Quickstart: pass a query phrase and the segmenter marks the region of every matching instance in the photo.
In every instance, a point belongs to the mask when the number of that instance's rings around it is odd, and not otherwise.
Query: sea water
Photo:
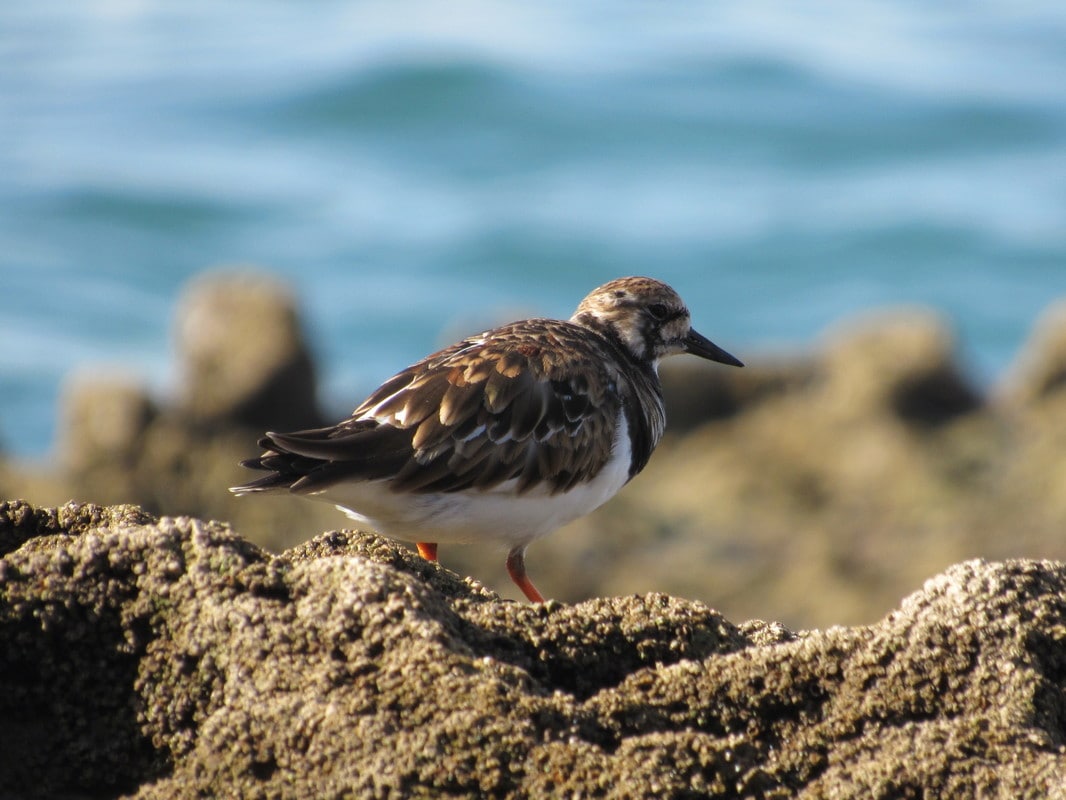
[[[697,329],[751,363],[768,350],[812,347],[828,324],[869,309],[902,303],[935,306],[957,327],[965,361],[981,382],[995,381],[1020,347],[1040,311],[1066,292],[1066,6],[1059,2],[932,4],[910,2],[579,3],[278,1],[38,0],[0,5],[0,449],[43,456],[52,444],[60,386],[73,369],[117,365],[164,394],[174,388],[171,321],[182,287],[205,268],[254,264],[292,283],[321,363],[323,399],[339,416],[384,378],[452,337],[510,317],[568,315],[587,290],[613,277],[641,273],[671,282],[687,300]]]

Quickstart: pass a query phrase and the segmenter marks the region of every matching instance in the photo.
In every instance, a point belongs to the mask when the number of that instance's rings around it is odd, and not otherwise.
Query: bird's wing
[[[605,363],[604,354],[588,343],[588,333],[561,321],[535,320],[466,339],[402,371],[381,386],[343,422],[333,427],[285,434],[268,434],[260,443],[267,451],[244,465],[273,472],[244,488],[248,491],[286,486],[297,492],[315,493],[346,480],[386,480],[397,491],[438,492],[492,488],[515,478],[519,493],[542,484],[555,493],[591,479],[611,457],[621,405],[617,378]]]

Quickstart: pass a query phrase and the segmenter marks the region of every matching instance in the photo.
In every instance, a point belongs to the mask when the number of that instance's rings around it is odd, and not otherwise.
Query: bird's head
[[[656,368],[663,357],[680,353],[687,353],[728,365],[743,366],[742,362],[691,328],[690,312],[674,289],[661,281],[644,277],[627,277],[611,281],[592,291],[579,305],[570,321],[608,334],[619,340],[636,360],[649,363]]]

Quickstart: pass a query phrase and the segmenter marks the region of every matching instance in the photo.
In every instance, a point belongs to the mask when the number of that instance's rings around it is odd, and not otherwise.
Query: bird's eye
[[[661,322],[668,316],[669,310],[666,305],[659,303],[649,305],[647,309],[650,315],[656,320]]]

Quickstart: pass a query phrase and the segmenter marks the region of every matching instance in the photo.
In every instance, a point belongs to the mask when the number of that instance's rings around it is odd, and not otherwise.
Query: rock
[[[757,357],[741,369],[727,369],[691,359],[676,359],[665,361],[659,368],[670,433],[684,432],[706,422],[728,418],[752,408],[763,401],[801,390],[811,384],[817,376],[817,364],[812,357],[797,355],[787,359],[779,357]]]
[[[982,405],[981,395],[964,376],[957,363],[954,337],[942,318],[934,312],[922,309],[895,309],[889,312],[864,316],[861,320],[844,324],[829,335],[824,354],[826,377],[826,402],[845,416],[893,414],[905,422],[939,424],[975,410]]]
[[[154,517],[138,507],[128,505],[104,507],[92,504],[71,503],[58,508],[37,508],[21,501],[0,503],[0,557],[26,544],[30,547],[46,546],[53,536],[76,536],[87,531],[152,524],[156,521]]]
[[[1008,373],[998,393],[1007,405],[1014,407],[1024,407],[1047,399],[1066,390],[1066,299],[1061,299],[1049,307],[1041,316]]]
[[[323,424],[317,407],[315,371],[291,291],[278,281],[258,273],[223,273],[202,275],[189,286],[179,304],[175,329],[181,372],[178,403],[192,419],[209,424],[223,422],[267,429],[289,430]]]
[[[66,468],[75,473],[82,473],[101,466],[127,469],[135,464],[146,431],[157,413],[154,403],[140,384],[126,375],[87,370],[75,374],[65,385],[61,403],[61,427],[59,452]]]
[[[135,510],[74,506],[51,512],[16,502],[0,505],[0,541],[25,542],[0,560],[0,726],[0,786],[22,797],[115,795],[149,798],[203,796],[724,797],[1061,797],[1066,758],[1066,565],[1050,562],[965,562],[936,577],[875,626],[792,633],[778,625],[754,622],[736,626],[701,604],[656,594],[537,606],[509,603],[381,539],[351,532],[328,533],[297,549],[273,558],[221,525],[188,518],[149,520]]]

